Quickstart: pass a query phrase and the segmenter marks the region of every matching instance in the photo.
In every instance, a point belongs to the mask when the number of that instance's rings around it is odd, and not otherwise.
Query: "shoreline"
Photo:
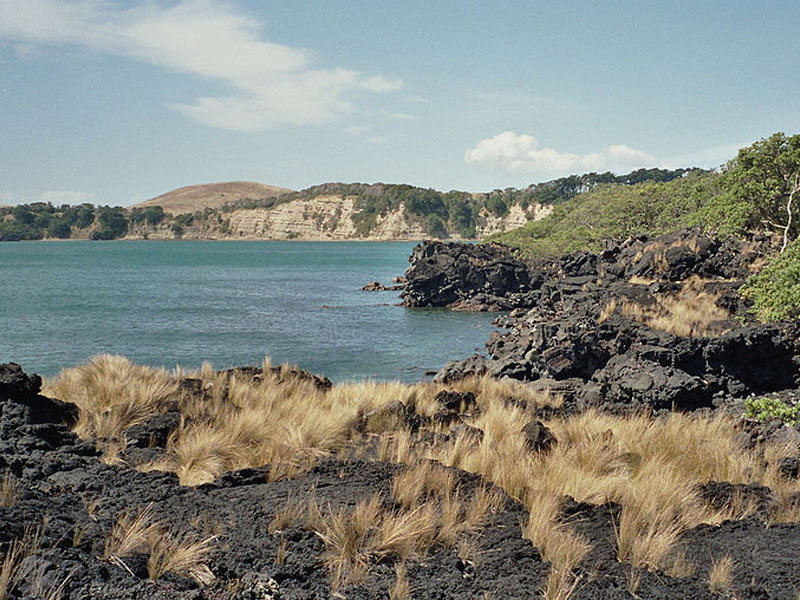
[[[66,239],[52,238],[45,238],[38,240],[20,240],[0,242],[12,244],[38,242],[91,242],[96,243],[144,241],[149,242],[258,242],[353,242],[378,243],[384,242],[391,243],[421,243],[427,241],[435,241],[473,244],[482,241],[478,239],[449,239],[425,238],[369,239],[361,238],[339,239],[317,238],[270,239],[251,237],[209,238],[169,238],[147,239],[136,237],[130,238],[121,238],[110,240],[92,240],[88,238],[70,238]]]

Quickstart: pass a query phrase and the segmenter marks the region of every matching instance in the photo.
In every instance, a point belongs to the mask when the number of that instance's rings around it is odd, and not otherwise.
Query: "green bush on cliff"
[[[740,290],[740,294],[752,303],[751,311],[762,321],[778,320],[792,318],[800,318],[800,240],[795,240],[786,247],[785,251],[774,258],[756,275],[752,276]]]

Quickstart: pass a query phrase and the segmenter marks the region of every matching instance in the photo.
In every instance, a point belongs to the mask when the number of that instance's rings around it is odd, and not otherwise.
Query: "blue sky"
[[[401,182],[437,188],[476,191],[525,185],[575,172],[610,170],[623,173],[640,166],[718,166],[742,146],[777,131],[800,132],[800,3],[795,1],[587,2],[460,1],[184,0],[0,0],[0,204],[41,200],[127,205],[187,184],[245,179],[298,189],[325,182]]]

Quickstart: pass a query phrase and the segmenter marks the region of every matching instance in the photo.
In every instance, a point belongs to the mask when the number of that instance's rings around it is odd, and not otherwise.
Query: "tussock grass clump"
[[[61,371],[56,377],[44,383],[43,394],[75,404],[79,410],[79,418],[73,430],[83,439],[94,438],[108,460],[113,460],[125,444],[124,435],[125,429],[163,412],[168,403],[177,399],[178,381],[164,370],[136,365],[123,356],[104,354],[92,357],[87,364]]]
[[[731,518],[742,518],[755,511],[754,502],[735,498],[721,509],[713,509],[698,499],[698,485],[711,480],[768,485],[791,506],[788,495],[797,490],[797,482],[783,479],[776,470],[777,459],[788,451],[780,448],[749,450],[742,447],[735,420],[720,413],[711,416],[671,413],[666,419],[654,420],[648,413],[623,417],[590,411],[546,423],[558,442],[546,453],[530,453],[524,446],[519,432],[526,419],[518,407],[499,404],[489,407],[472,423],[485,431],[481,443],[465,442],[459,438],[433,449],[430,454],[443,463],[480,474],[528,506],[531,515],[524,533],[563,576],[575,567],[586,548],[559,519],[557,509],[563,496],[597,504],[614,503],[622,506],[617,527],[618,558],[640,569],[670,569],[675,567],[674,548],[683,532],[702,523],[716,524]],[[572,578],[563,578],[557,587],[563,590],[571,588]],[[554,574],[550,586],[559,581]]]
[[[411,596],[411,587],[407,577],[406,567],[405,567],[404,563],[398,563],[395,568],[395,582],[389,592],[389,596],[390,600],[408,600]]]
[[[543,558],[552,564],[542,593],[545,598],[562,599],[569,598],[573,592],[578,580],[575,576],[574,571],[590,550],[591,546],[587,540],[571,531],[567,524],[563,523],[559,517],[560,499],[551,494],[543,493],[529,495],[528,502],[530,510],[529,519],[523,530],[523,536],[531,541],[539,550]]]
[[[114,525],[110,534],[105,540],[103,558],[113,564],[130,572],[123,559],[134,554],[144,553],[148,554],[147,568],[149,578],[154,581],[168,572],[189,576],[205,586],[216,579],[204,561],[213,548],[212,544],[216,536],[197,539],[189,535],[174,537],[162,523],[153,519],[152,504],[134,514],[129,511],[121,514]]]
[[[401,560],[424,553],[435,541],[437,526],[437,516],[433,507],[428,504],[419,506],[413,510],[397,511],[386,509],[380,496],[374,495],[361,501],[352,509],[342,508],[323,517],[321,527],[314,532],[325,542],[326,550],[323,557],[331,573],[332,587],[335,591],[345,585],[361,582],[366,575],[370,564],[392,557]]]
[[[175,538],[162,530],[159,535],[155,535],[150,541],[149,546],[150,553],[147,563],[148,575],[151,580],[156,580],[168,572],[190,576],[199,583],[207,585],[214,581],[215,576],[204,562],[208,555],[213,549],[213,543],[217,537],[211,536],[201,539],[196,539],[186,536],[182,538]]]
[[[27,525],[24,530],[21,538],[13,540],[8,544],[0,564],[0,600],[4,600],[10,597],[21,581],[23,575],[21,567],[25,558],[35,555],[40,551],[43,533],[41,526]],[[57,598],[60,594],[60,589],[52,590],[48,596]]]
[[[299,524],[316,533],[326,546],[323,558],[331,574],[332,590],[363,581],[373,564],[389,560],[398,562],[398,579],[393,593],[400,597],[408,591],[404,562],[424,556],[435,543],[453,547],[460,543],[478,553],[470,541],[473,532],[488,514],[499,509],[503,502],[502,496],[495,490],[479,486],[472,495],[465,495],[455,483],[453,473],[438,465],[423,461],[397,474],[391,485],[392,495],[390,500],[377,493],[361,500],[353,507],[322,508],[312,493],[305,502],[291,497],[274,514],[269,526],[270,533],[279,534],[292,524]]]
[[[148,467],[176,471],[183,485],[199,485],[233,469],[270,465],[268,479],[275,480],[300,474],[320,457],[338,453],[346,460],[361,448],[359,456],[406,465],[393,478],[389,495],[373,495],[351,507],[323,508],[313,495],[304,501],[291,498],[275,512],[268,529],[277,535],[296,522],[315,532],[325,544],[325,559],[335,589],[363,579],[376,561],[403,562],[425,554],[434,543],[456,548],[468,543],[486,515],[502,507],[506,499],[497,488],[529,509],[523,533],[553,567],[541,593],[547,598],[569,598],[582,575],[582,564],[591,548],[559,513],[565,495],[581,502],[619,505],[615,523],[618,560],[629,563],[632,583],[644,569],[687,574],[694,568],[681,556],[678,543],[683,532],[702,523],[716,524],[755,513],[756,500],[734,495],[724,507],[712,508],[699,498],[699,486],[709,481],[767,485],[779,499],[770,522],[800,521],[800,512],[791,501],[800,484],[781,475],[779,461],[797,450],[786,446],[743,447],[735,419],[721,414],[673,414],[657,419],[646,413],[618,417],[591,410],[545,421],[556,442],[546,451],[531,451],[521,431],[537,407],[562,405],[563,398],[533,390],[521,383],[474,377],[450,384],[355,383],[320,389],[288,368],[273,369],[267,360],[258,378],[245,371],[217,372],[208,364],[196,372],[175,374],[134,366],[124,359],[105,356],[64,372],[48,384],[47,394],[76,402],[82,410],[77,430],[85,437],[97,437],[99,445],[124,438],[125,428],[176,404],[183,420],[168,441],[163,460]],[[121,516],[106,543],[104,558],[121,566],[129,553],[148,552],[152,574],[181,569],[201,581],[204,576],[201,566],[213,539],[174,538],[145,511]],[[473,393],[475,401],[460,418],[468,428],[429,419],[441,411],[436,394],[442,390]],[[468,495],[458,484],[457,475],[445,466],[480,475],[487,483]],[[198,378],[203,394],[181,395],[176,392],[180,377]],[[142,380],[120,391],[112,379]]]
[[[0,507],[5,508],[9,508],[15,505],[20,496],[18,481],[10,471],[7,471],[0,480]]]
[[[721,558],[713,560],[708,574],[709,588],[711,592],[717,594],[726,593],[730,591],[732,587],[732,575],[734,563],[732,558],[728,553]]]

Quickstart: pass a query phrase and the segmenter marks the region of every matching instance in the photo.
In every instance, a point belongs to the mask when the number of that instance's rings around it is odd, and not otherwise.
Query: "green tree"
[[[762,225],[781,231],[783,236],[782,253],[796,235],[798,227],[795,218],[800,200],[796,197],[800,191],[800,134],[788,137],[783,132],[778,132],[747,147],[740,149],[736,157],[728,163],[725,179],[728,189],[734,198],[745,202],[751,206],[751,227]]]
[[[90,204],[84,204],[76,208],[74,224],[79,228],[82,229],[89,227],[94,222],[95,216],[95,212],[94,207]]]
[[[447,231],[441,217],[435,214],[430,214],[425,218],[425,222],[424,226],[426,231],[432,236],[438,238],[445,238],[448,236]]]
[[[29,225],[34,223],[35,217],[34,213],[30,211],[28,205],[16,205],[12,210],[12,214],[15,221],[22,225]]]
[[[147,207],[144,211],[144,216],[147,223],[152,226],[158,225],[160,223],[164,220],[165,216],[164,209],[160,206],[153,207]]]
[[[752,303],[751,311],[762,321],[768,321],[795,318],[800,318],[800,240],[795,240],[786,247],[786,251],[778,255],[756,275],[749,278],[746,283],[740,290],[740,294]]]
[[[51,220],[47,229],[47,233],[48,237],[53,238],[66,239],[70,237],[71,233],[71,228],[68,222],[62,219],[55,218]]]
[[[103,207],[98,209],[97,216],[99,225],[91,234],[91,239],[96,240],[109,240],[118,238],[124,236],[128,228],[128,222],[122,208]]]

